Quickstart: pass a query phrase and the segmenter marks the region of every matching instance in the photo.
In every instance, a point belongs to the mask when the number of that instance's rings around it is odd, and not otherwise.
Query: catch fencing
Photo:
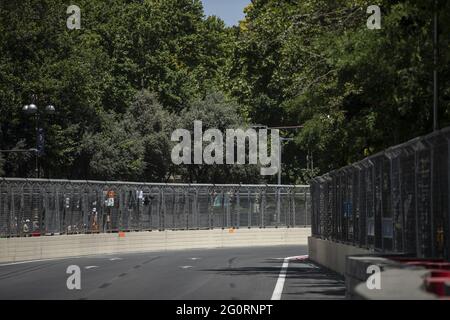
[[[59,180],[0,178],[0,236],[7,237],[37,235],[87,233],[127,231],[229,228],[301,227],[310,225],[310,203],[309,186],[240,185],[186,184],[171,184]]]
[[[419,137],[408,142],[391,148],[361,161],[314,179],[311,183],[312,209],[312,236],[366,248],[376,251],[409,254],[419,257],[449,258],[450,238],[449,234],[450,222],[450,181],[449,177],[450,159],[450,127],[423,137]]]

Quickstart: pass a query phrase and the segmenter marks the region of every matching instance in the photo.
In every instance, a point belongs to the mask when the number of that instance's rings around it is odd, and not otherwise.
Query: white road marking
[[[77,259],[82,257],[65,257],[61,258],[57,258],[45,259],[29,260],[25,261],[15,262],[0,264],[0,267],[4,266],[17,265],[30,263],[39,262],[43,262],[59,260]]]
[[[277,282],[272,295],[271,300],[281,300],[282,293],[286,277],[288,267],[289,263],[289,258],[285,258],[281,269],[279,275]]]
[[[195,260],[193,261],[201,259],[201,258],[192,257],[194,258],[190,258],[190,260]]]
[[[192,268],[192,266],[180,266],[180,268],[185,269]]]
[[[7,266],[25,264],[39,262],[43,262],[61,260],[68,260],[75,259],[86,258],[86,256],[77,256],[79,257],[73,256],[75,257],[67,257],[55,258],[43,259],[29,260],[16,262],[12,262],[8,263],[0,264],[0,267]],[[122,260],[122,258],[111,258],[110,260],[112,261],[117,260]],[[97,256],[94,256],[94,258],[101,257],[101,255]]]
[[[307,255],[302,255],[298,256],[295,256],[287,257],[282,260],[284,260],[277,282],[272,295],[271,300],[281,300],[281,298],[284,286],[285,281],[287,274],[287,270],[289,265],[289,261],[294,260],[306,260],[310,257]],[[313,268],[319,268],[311,264],[306,264],[308,267]],[[283,258],[276,258],[278,259],[282,259]]]
[[[309,256],[307,255],[299,255],[301,256],[296,256],[288,257],[285,259],[294,260],[305,260],[309,258]]]
[[[277,260],[283,260],[287,259],[292,260],[303,260],[308,259],[309,256],[307,255],[301,255],[299,256],[295,256],[279,258],[280,257],[276,258],[272,258],[270,259]]]
[[[90,270],[88,269],[98,268],[98,266],[86,266],[85,269]]]

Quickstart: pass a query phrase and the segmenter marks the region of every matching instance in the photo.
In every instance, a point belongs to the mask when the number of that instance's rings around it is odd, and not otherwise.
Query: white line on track
[[[85,269],[90,270],[88,269],[98,268],[98,266],[86,266]]]
[[[53,258],[45,259],[25,260],[27,261],[12,262],[1,264],[0,263],[0,267],[7,266],[25,264],[39,262],[55,261],[60,260],[67,260],[85,258],[101,258],[105,256],[108,256],[108,254],[102,254],[100,255],[91,255],[81,256],[65,257]],[[118,260],[122,260],[122,258],[111,258],[110,261]]]
[[[296,256],[288,257],[285,259],[294,260],[305,260],[309,258],[309,256],[307,255],[299,255],[301,256]]]
[[[286,277],[286,275],[289,263],[289,259],[285,258],[275,287],[272,295],[271,300],[281,300],[281,297]]]
[[[13,265],[17,265],[30,263],[39,262],[43,262],[59,260],[64,260],[80,258],[82,257],[68,257],[66,258],[61,258],[47,259],[43,259],[31,260],[15,262],[0,264],[0,267]]]
[[[304,260],[308,258],[307,254],[302,256],[298,256],[288,257],[284,258],[284,259],[279,275],[277,282],[272,295],[271,300],[281,300],[281,298],[284,286],[285,281],[287,274],[287,270],[289,265],[289,261],[292,260]]]

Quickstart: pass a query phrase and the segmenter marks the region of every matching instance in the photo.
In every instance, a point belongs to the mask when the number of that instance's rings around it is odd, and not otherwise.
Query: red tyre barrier
[[[450,270],[450,263],[446,262],[440,262],[420,261],[410,261],[412,262],[407,262],[406,265],[412,266],[416,266],[423,267],[429,269],[437,269]]]
[[[450,296],[450,277],[430,277],[426,279],[425,280],[425,284],[427,291],[434,293],[441,297],[446,296]]]

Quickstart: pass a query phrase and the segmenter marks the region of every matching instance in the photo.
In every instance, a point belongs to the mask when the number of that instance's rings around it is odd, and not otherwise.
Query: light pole
[[[277,210],[276,217],[277,227],[280,223],[281,213],[281,190],[280,185],[281,187],[282,165],[282,149],[283,141],[291,141],[295,140],[292,138],[287,138],[279,137],[278,159],[279,161],[278,177],[277,184],[278,185],[277,192]],[[276,127],[269,127],[265,125],[258,124],[251,127],[254,129],[258,129],[263,128],[261,129],[282,130],[291,130],[295,129],[295,130],[303,128],[303,125],[290,126]]]
[[[283,142],[286,141],[292,141],[295,139],[291,138],[287,138],[279,137],[278,160],[279,166],[278,170],[277,185],[281,186],[282,180],[282,150]],[[269,127],[265,125],[255,125],[251,127],[254,128],[261,128],[275,130],[286,130],[299,129],[304,127],[301,125],[294,126],[274,127]],[[279,187],[277,189],[277,211],[276,218],[277,224],[278,226],[280,222],[281,212],[281,188]]]
[[[438,0],[434,0],[433,7],[433,34],[434,32],[433,39],[433,62],[434,66],[433,73],[433,130],[436,131],[438,130],[438,102],[439,96],[438,98],[439,93],[438,88],[438,62],[439,48],[438,25],[439,21],[438,8]]]
[[[282,164],[282,142],[285,141],[292,141],[295,139],[291,138],[286,138],[280,137],[279,140],[280,144],[279,142],[280,147],[278,149],[278,154],[279,166],[277,184],[281,185]],[[303,128],[303,125],[286,126],[278,127],[269,127],[266,125],[257,124],[250,126],[254,129],[260,129],[281,130],[295,130]]]
[[[283,142],[286,141],[292,141],[295,139],[291,138],[287,138],[279,137],[279,141],[280,141],[278,150],[279,154],[278,156],[279,162],[278,179],[278,185],[281,185],[282,169],[282,154]]]
[[[45,141],[43,128],[40,127],[40,123],[41,111],[35,103],[37,96],[32,94],[32,103],[28,105],[23,106],[22,111],[26,114],[34,116],[36,140],[35,141],[35,174],[36,178],[40,178],[39,165],[39,157],[43,154]],[[42,112],[46,112],[47,114],[51,114],[55,113],[55,107],[52,105],[47,105]]]

